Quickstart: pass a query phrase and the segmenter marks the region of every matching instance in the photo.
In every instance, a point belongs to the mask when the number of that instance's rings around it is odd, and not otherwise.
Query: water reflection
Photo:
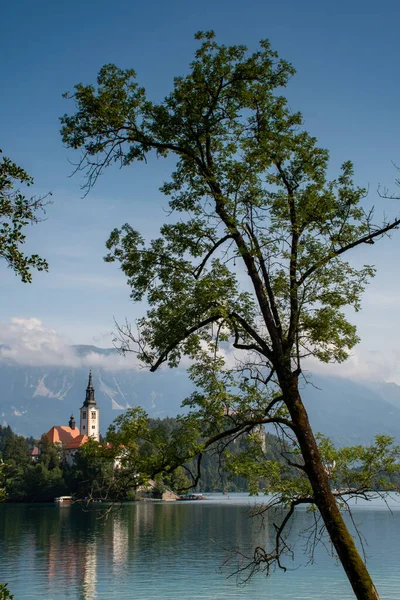
[[[121,514],[117,514],[114,519],[113,526],[113,572],[115,576],[121,575],[128,560],[128,555],[129,545],[128,543],[129,533],[122,518]]]
[[[95,600],[96,596],[97,582],[97,541],[93,541],[88,543],[86,547],[85,558],[83,582],[83,587],[82,600]]]
[[[78,506],[61,507],[49,505],[4,505],[0,507],[0,581],[7,581],[17,600],[75,599],[86,600],[124,600],[130,598],[152,600],[161,596],[167,600],[183,595],[194,600],[200,599],[219,600],[242,598],[281,600],[294,597],[312,599],[331,597],[332,585],[338,598],[351,600],[353,595],[340,567],[336,568],[333,560],[321,549],[316,554],[316,565],[305,568],[308,559],[302,552],[304,542],[298,533],[310,525],[310,515],[300,511],[291,533],[291,542],[297,545],[296,562],[288,561],[289,573],[276,573],[267,581],[261,577],[254,579],[247,588],[238,588],[234,578],[226,579],[236,565],[235,560],[221,570],[221,565],[232,549],[238,547],[248,553],[257,545],[265,546],[272,531],[272,523],[264,522],[263,528],[258,521],[246,519],[246,506],[203,501],[192,504],[156,504],[144,503],[127,505],[103,519],[100,506],[84,511]],[[400,512],[359,510],[355,512],[356,521],[360,524],[370,544],[367,548],[371,569],[383,597],[392,600],[398,597],[400,579],[397,570],[400,554],[396,533],[400,528]]]

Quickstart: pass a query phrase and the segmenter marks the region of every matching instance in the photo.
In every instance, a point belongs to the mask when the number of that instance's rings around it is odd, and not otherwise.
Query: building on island
[[[80,432],[81,434],[92,438],[97,441],[100,441],[99,418],[99,410],[95,398],[91,370],[90,372],[88,385],[86,391],[86,398],[80,410]]]
[[[80,411],[80,427],[78,428],[73,414],[71,415],[68,426],[53,426],[44,436],[52,443],[60,444],[63,446],[65,461],[72,466],[76,451],[82,446],[91,438],[99,442],[100,438],[100,411],[95,399],[92,377],[92,373],[90,370],[88,385],[86,391],[86,396]]]

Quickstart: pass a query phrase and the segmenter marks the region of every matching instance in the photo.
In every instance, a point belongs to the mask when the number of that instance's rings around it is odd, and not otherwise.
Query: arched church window
[[[86,411],[85,410],[82,414],[82,418],[85,419],[86,419],[87,413],[86,415]]]

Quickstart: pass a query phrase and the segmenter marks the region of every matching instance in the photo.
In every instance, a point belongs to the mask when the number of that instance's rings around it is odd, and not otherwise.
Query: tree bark
[[[296,435],[305,463],[305,469],[312,487],[316,505],[319,510],[330,538],[342,564],[355,595],[358,600],[379,600],[379,596],[371,577],[357,549],[354,541],[344,521],[331,490],[328,476],[325,471],[321,456],[309,422],[307,412],[302,402],[298,388],[297,376],[291,373],[290,377],[280,383],[285,395],[286,404],[290,413]]]

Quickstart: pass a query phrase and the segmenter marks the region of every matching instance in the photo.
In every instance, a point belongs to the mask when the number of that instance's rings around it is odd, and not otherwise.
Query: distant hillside
[[[392,382],[374,382],[367,385],[378,394],[381,398],[387,402],[400,409],[400,386]]]
[[[377,390],[384,389],[392,384],[379,383],[368,385],[347,379],[315,376],[311,378],[312,385],[308,384],[302,391],[302,395],[306,404],[314,431],[318,431],[325,434],[334,439],[337,444],[344,445],[363,443],[371,440],[378,433],[390,434],[400,441],[400,400],[397,407]]]
[[[388,433],[400,440],[400,386],[379,382],[368,385],[346,379],[312,376],[312,384],[306,385],[302,391],[302,396],[307,407],[314,430],[330,436],[339,444],[360,443],[370,441],[376,433]],[[88,368],[21,366],[0,361],[0,425],[8,424],[19,434],[38,437],[55,424],[67,424],[71,413],[78,419],[79,410],[84,399],[88,376]],[[96,367],[93,360],[93,376],[96,398],[101,410],[101,429],[104,434],[112,420],[128,407],[141,406],[153,417],[177,416],[182,400],[190,394],[192,386],[184,370],[164,370],[154,373],[143,370],[119,370],[113,371]],[[103,366],[105,356],[115,357],[116,349],[101,349],[94,346],[73,346],[75,354],[80,357],[102,357]]]

